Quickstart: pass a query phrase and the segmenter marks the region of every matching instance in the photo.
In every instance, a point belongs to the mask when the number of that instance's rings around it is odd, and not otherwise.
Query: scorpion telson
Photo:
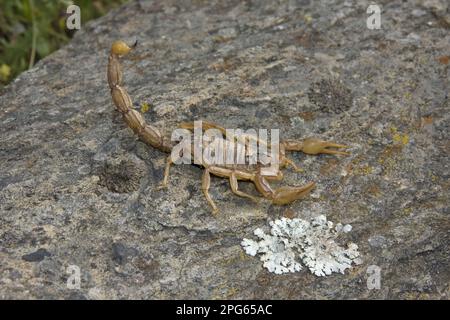
[[[200,164],[204,169],[202,180],[202,190],[214,213],[218,212],[218,208],[209,193],[211,174],[220,177],[229,179],[232,192],[236,195],[257,201],[256,197],[239,190],[237,181],[249,181],[253,183],[258,191],[266,198],[272,201],[272,203],[281,205],[288,204],[307,195],[315,186],[315,182],[310,182],[303,186],[292,187],[286,186],[274,189],[270,186],[269,181],[274,180],[283,180],[283,174],[281,169],[290,165],[296,171],[301,171],[294,162],[286,157],[286,151],[300,151],[304,153],[314,155],[322,153],[345,155],[349,153],[329,148],[343,149],[347,146],[312,138],[302,140],[284,140],[279,143],[279,168],[275,174],[270,176],[264,175],[262,171],[264,167],[261,163],[251,164],[227,164],[219,165],[200,160]],[[122,73],[119,58],[128,54],[136,44],[131,47],[122,41],[116,41],[112,45],[109,57],[107,76],[113,102],[126,123],[143,142],[166,153],[170,153],[174,146],[170,138],[162,136],[159,129],[147,123],[141,113],[133,109],[133,104],[129,95],[122,85]],[[172,164],[171,156],[168,155],[161,187],[167,187],[170,168]],[[216,129],[225,134],[226,129],[210,122],[203,121],[202,130]],[[181,123],[180,128],[188,129],[193,131],[193,123]]]

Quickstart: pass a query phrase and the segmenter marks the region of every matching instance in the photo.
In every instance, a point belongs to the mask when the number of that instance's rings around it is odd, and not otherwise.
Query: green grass
[[[75,32],[66,28],[67,8],[70,4],[77,4],[81,10],[81,28],[89,20],[102,16],[111,9],[128,1],[126,0],[81,0],[77,1],[57,0],[2,0],[0,4],[0,88],[7,84],[23,71],[33,66],[36,62],[59,48],[70,40]]]

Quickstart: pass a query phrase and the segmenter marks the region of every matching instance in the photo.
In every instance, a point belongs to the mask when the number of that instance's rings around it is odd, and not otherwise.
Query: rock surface
[[[0,93],[0,298],[100,299],[105,298],[247,298],[312,299],[365,298],[448,299],[450,278],[449,257],[449,92],[450,12],[446,1],[377,1],[382,7],[382,29],[366,29],[367,7],[373,1],[215,1],[134,1],[83,27],[70,44],[43,60]],[[113,109],[105,74],[109,46],[115,39],[139,40],[139,46],[125,63],[125,84],[137,107],[144,102],[151,104],[146,119],[169,132],[178,122],[204,118],[230,128],[279,128],[283,138],[314,136],[350,145],[351,157],[292,155],[305,172],[298,174],[286,169],[283,185],[300,185],[313,180],[319,185],[311,197],[286,207],[274,206],[262,199],[258,205],[232,194],[226,179],[212,178],[211,194],[222,211],[213,217],[200,190],[201,168],[185,164],[172,168],[169,190],[155,190],[161,179],[166,155],[139,142]],[[245,255],[239,243],[257,227],[267,228],[267,221],[284,216],[304,218],[324,214],[331,220],[354,226],[348,240],[358,243],[364,263],[345,273],[319,279],[305,270],[296,274],[274,275],[263,269],[259,259]],[[381,287],[377,290],[367,289],[369,265],[381,267]],[[67,287],[69,265],[81,268],[81,287],[75,290]],[[240,183],[240,189],[257,195],[252,185]]]

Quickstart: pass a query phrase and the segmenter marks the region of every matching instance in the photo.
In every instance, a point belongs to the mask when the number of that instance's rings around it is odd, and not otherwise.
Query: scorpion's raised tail
[[[129,95],[122,85],[123,77],[119,58],[129,53],[136,45],[136,44],[130,47],[124,41],[116,41],[112,44],[109,57],[107,74],[108,78],[108,83],[111,90],[111,95],[117,110],[121,113],[124,120],[127,124],[142,141],[164,152],[170,152],[171,148],[170,142],[163,138],[163,137],[158,129],[146,123],[141,113],[133,109],[133,104]]]

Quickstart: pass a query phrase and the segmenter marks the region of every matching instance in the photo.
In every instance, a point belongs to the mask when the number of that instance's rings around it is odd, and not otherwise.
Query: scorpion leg
[[[238,181],[235,173],[233,172],[230,176],[230,183],[232,191],[235,194],[242,197],[248,198],[256,202],[258,201],[256,197],[253,196],[239,190],[238,189]]]
[[[288,158],[284,157],[284,160],[288,165],[292,166],[295,172],[303,172],[304,170],[296,165],[295,162]]]
[[[331,148],[342,149],[349,148],[348,146],[331,142],[324,141],[320,139],[313,138],[309,138],[302,141],[290,140],[286,140],[282,142],[286,150],[293,151],[301,151],[307,154],[315,155],[323,153],[324,154],[331,154],[348,155],[348,152],[341,151],[333,149],[328,149]]]
[[[170,170],[170,168],[173,163],[171,157],[172,156],[168,156],[166,160],[166,163],[164,173],[163,180],[161,184],[157,189],[162,189],[167,187],[168,185],[168,181]]]
[[[219,211],[217,207],[214,202],[210,196],[209,192],[210,184],[210,174],[209,170],[205,168],[202,178],[202,190],[208,202],[211,206],[213,210],[213,214],[215,214]]]

